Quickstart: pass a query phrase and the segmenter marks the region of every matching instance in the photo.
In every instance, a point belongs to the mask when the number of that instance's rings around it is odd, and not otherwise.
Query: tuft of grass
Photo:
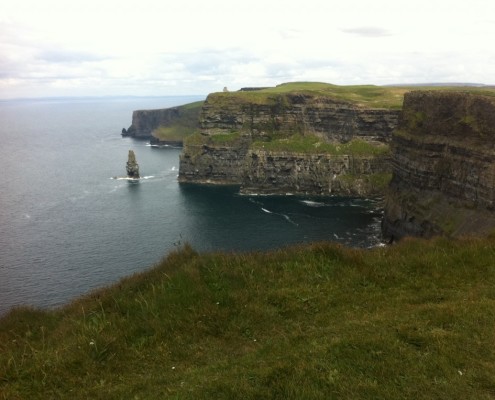
[[[209,138],[213,143],[218,144],[222,144],[235,142],[237,140],[241,137],[241,133],[236,131],[234,132],[217,134],[209,136]]]
[[[422,398],[433,399],[490,399],[495,394],[495,242],[493,238],[452,240],[438,238],[434,240],[407,239],[396,245],[366,250],[345,248],[329,242],[266,252],[234,254],[217,253],[198,254],[187,245],[169,255],[149,271],[125,279],[113,286],[93,293],[59,310],[46,311],[16,309],[0,320],[0,399],[93,398],[110,399],[133,398],[228,399],[322,399],[337,398],[370,399]]]

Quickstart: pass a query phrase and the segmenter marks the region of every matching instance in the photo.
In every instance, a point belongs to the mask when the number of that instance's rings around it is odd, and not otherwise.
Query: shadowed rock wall
[[[416,91],[405,95],[404,104],[397,131],[393,134],[392,147],[392,159],[393,177],[387,194],[383,224],[383,232],[386,237],[397,239],[408,235],[428,237],[440,234],[454,236],[491,232],[495,227],[494,203],[495,199],[495,97],[456,92]]]

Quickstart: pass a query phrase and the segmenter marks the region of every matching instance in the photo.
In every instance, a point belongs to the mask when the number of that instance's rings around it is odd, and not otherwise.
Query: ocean
[[[130,127],[133,110],[171,107],[203,99],[202,95],[177,97],[63,98],[0,101],[0,165],[3,182],[0,194],[0,316],[19,304],[47,308],[59,306],[96,288],[116,282],[123,277],[150,268],[170,251],[187,242],[199,251],[254,251],[278,248],[293,244],[325,240],[336,241],[350,246],[371,247],[380,244],[380,222],[382,214],[377,200],[336,197],[318,198],[291,196],[241,196],[236,187],[215,187],[196,185],[184,185],[177,182],[180,148],[153,148],[145,141],[120,137],[121,129]],[[124,176],[128,151],[133,149],[143,178],[137,185],[114,177]]]

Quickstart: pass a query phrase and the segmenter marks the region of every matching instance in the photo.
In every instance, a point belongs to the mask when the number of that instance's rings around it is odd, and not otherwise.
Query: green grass
[[[222,133],[213,135],[206,136],[197,131],[184,138],[184,145],[188,146],[189,151],[193,147],[200,147],[204,145],[209,145],[209,146],[233,144],[241,137],[241,133],[239,132]]]
[[[252,144],[252,149],[264,149],[268,151],[275,151],[301,153],[328,154],[337,155],[373,155],[375,156],[387,154],[389,151],[389,146],[384,144],[373,144],[367,141],[358,139],[354,139],[346,143],[328,143],[315,135],[308,134],[304,135],[297,134],[286,138],[273,139],[269,141],[257,141]]]
[[[209,138],[213,143],[218,144],[225,144],[234,142],[237,140],[241,137],[241,133],[239,132],[231,132],[229,133],[225,133],[213,135],[212,134]]]
[[[446,90],[461,91],[491,96],[495,96],[495,89],[491,88],[464,87],[454,86],[394,86],[356,85],[334,85],[326,83],[314,82],[293,82],[282,84],[278,86],[257,91],[217,93],[209,96],[208,101],[211,104],[221,106],[227,104],[245,104],[249,103],[258,104],[266,104],[284,106],[287,102],[286,94],[305,94],[315,96],[326,97],[338,100],[347,101],[359,105],[372,108],[383,108],[398,109],[402,107],[404,93],[414,90]]]
[[[52,398],[93,399],[389,399],[491,399],[495,394],[495,239],[474,239],[459,241],[437,239],[432,241],[406,240],[395,246],[370,250],[346,249],[331,243],[292,248],[268,253],[236,254],[198,254],[187,246],[171,254],[151,270],[124,280],[56,311],[16,310],[0,320],[0,399],[48,399]]]
[[[192,103],[177,107],[180,113],[180,117],[169,124],[160,126],[152,132],[152,135],[162,141],[183,141],[185,137],[193,133],[197,130],[199,125],[198,122],[199,114],[204,101],[201,101]]]
[[[392,178],[392,173],[382,172],[374,172],[376,173],[364,174],[354,174],[352,173],[339,175],[337,179],[346,187],[351,187],[356,186],[356,183],[359,182],[364,186],[369,188],[364,192],[374,194],[378,196],[383,194],[387,189]]]

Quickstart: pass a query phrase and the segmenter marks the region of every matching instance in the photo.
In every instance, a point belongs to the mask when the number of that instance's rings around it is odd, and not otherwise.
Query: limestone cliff
[[[291,91],[284,87],[279,90],[270,89],[242,92],[214,93],[208,96],[200,112],[199,121],[200,132],[186,140],[180,162],[179,181],[186,182],[241,185],[244,193],[306,193],[322,195],[335,194],[367,194],[376,193],[372,183],[382,179],[390,169],[382,155],[377,160],[373,151],[368,155],[327,151],[328,147],[359,141],[381,149],[390,139],[392,130],[396,127],[399,113],[398,108],[384,108],[368,106],[327,94],[323,91]],[[301,150],[296,146],[291,148],[295,139],[305,142],[311,141],[310,151]],[[380,178],[372,177],[379,173]]]
[[[134,138],[150,140],[154,144],[159,144],[162,142],[170,142],[176,144],[181,144],[184,136],[193,132],[198,128],[198,117],[203,101],[170,108],[150,110],[139,110],[133,111],[132,118],[132,123],[130,127],[122,130],[122,136],[129,136]]]
[[[385,142],[389,141],[393,130],[397,125],[399,110],[371,108],[354,104],[352,102],[312,93],[288,93],[275,95],[238,97],[228,93],[217,93],[209,95],[200,113],[200,128],[205,135],[211,135],[241,131],[250,135],[253,139],[264,138],[272,136],[311,132],[329,141],[345,142],[357,137],[367,140],[373,140]]]
[[[132,123],[130,127],[122,132],[122,136],[128,136],[143,139],[152,139],[152,132],[161,125],[168,124],[181,116],[178,107],[173,107],[173,108],[150,110],[139,110],[133,111],[132,118]]]
[[[243,172],[241,192],[247,194],[282,194],[293,193],[317,195],[377,196],[381,195],[390,178],[389,169],[389,161],[387,156],[341,155],[336,155],[321,153],[300,153],[279,151],[251,150],[246,157]]]
[[[495,227],[494,203],[495,199],[495,97],[462,92],[430,91],[419,91],[406,94],[398,129],[393,135],[392,148],[393,176],[386,199],[383,229],[385,237],[396,239],[409,235],[428,237],[439,234],[454,236],[491,232]]]

